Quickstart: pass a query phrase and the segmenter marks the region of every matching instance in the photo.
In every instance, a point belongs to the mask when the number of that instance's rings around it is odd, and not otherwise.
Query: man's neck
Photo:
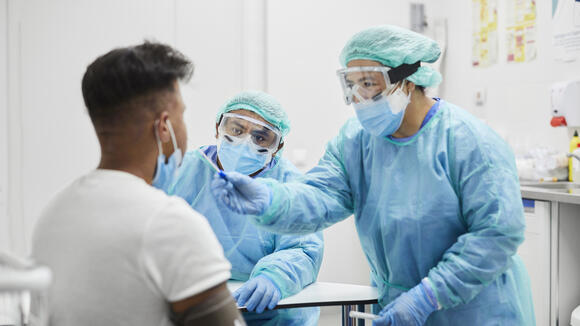
[[[106,154],[102,155],[98,168],[101,169],[105,169],[123,171],[134,175],[144,180],[151,185],[156,166],[156,155],[154,154],[144,156],[128,157],[113,155],[108,155]]]
[[[404,118],[402,123],[398,130],[391,135],[395,138],[404,138],[412,136],[417,133],[420,129],[424,119],[432,106],[437,102],[421,93],[419,94],[413,97],[406,110]]]

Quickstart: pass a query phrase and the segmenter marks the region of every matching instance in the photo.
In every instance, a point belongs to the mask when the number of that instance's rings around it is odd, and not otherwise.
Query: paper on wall
[[[473,2],[472,10],[473,18],[473,35],[472,64],[475,67],[486,67],[497,63],[498,50],[497,13],[497,0],[472,0]]]
[[[507,63],[520,62],[527,62],[535,59],[537,54],[537,47],[536,0],[508,0],[506,10],[506,39]]]
[[[580,0],[553,0],[552,4],[553,39],[554,51],[555,60],[567,62],[577,60],[580,55]]]

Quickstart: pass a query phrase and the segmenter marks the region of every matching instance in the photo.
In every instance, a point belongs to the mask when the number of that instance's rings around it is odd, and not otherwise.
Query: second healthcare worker
[[[422,35],[394,26],[380,26],[361,31],[348,41],[339,58],[345,68],[338,71],[346,102],[353,105],[357,117],[346,122],[337,136],[330,141],[321,160],[300,182],[283,183],[267,179],[252,179],[236,173],[227,173],[225,178],[215,176],[211,186],[217,199],[238,212],[254,215],[253,220],[272,231],[298,233],[318,231],[346,218],[354,213],[358,234],[372,272],[372,280],[379,289],[380,317],[373,325],[535,325],[528,274],[516,252],[524,237],[524,217],[518,178],[513,155],[507,144],[487,126],[462,109],[441,99],[426,97],[423,88],[437,85],[441,80],[440,74],[420,62],[436,62],[441,52],[436,42]]]
[[[288,116],[278,101],[270,95],[259,91],[245,91],[236,95],[223,105],[216,116],[216,127],[217,145],[205,146],[199,151],[190,151],[185,155],[179,174],[172,185],[165,187],[168,194],[182,197],[197,211],[206,217],[223,247],[227,258],[232,265],[232,279],[246,282],[233,294],[239,306],[246,306],[249,311],[243,314],[248,325],[318,325],[319,308],[300,308],[265,311],[274,308],[280,299],[295,294],[316,280],[323,257],[323,241],[321,232],[305,235],[282,235],[269,232],[254,225],[244,216],[234,213],[216,201],[211,192],[211,180],[215,172],[211,165],[218,165],[221,170],[234,171],[253,177],[271,178],[285,183],[302,175],[288,160],[281,157],[284,140],[290,129]]]

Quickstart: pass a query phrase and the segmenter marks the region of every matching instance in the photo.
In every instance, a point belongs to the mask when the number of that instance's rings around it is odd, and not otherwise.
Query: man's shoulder
[[[125,218],[142,220],[154,215],[166,205],[181,205],[182,203],[171,198],[162,191],[155,188],[148,184],[142,179],[124,172],[114,171],[100,171],[96,170],[79,177],[59,192],[46,206],[40,215],[39,224],[46,220],[84,219],[90,221],[90,217],[102,216],[104,218]]]

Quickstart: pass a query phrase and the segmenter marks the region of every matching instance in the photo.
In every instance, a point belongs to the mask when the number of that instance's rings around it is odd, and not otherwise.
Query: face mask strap
[[[154,127],[155,135],[157,143],[159,154],[160,155],[162,155],[163,154],[162,145],[158,131],[159,123],[160,125],[160,120],[156,120],[154,123]]]
[[[172,125],[169,119],[168,118],[167,123],[171,138],[174,149],[174,151],[176,151],[178,150],[176,138],[174,131],[172,127]]]
[[[395,92],[400,90],[404,95],[404,91],[403,90],[406,85],[408,82],[407,80],[403,80],[401,85]],[[409,91],[408,94],[406,94],[407,99],[410,104],[411,100],[411,91]]]
[[[419,61],[412,64],[402,64],[397,67],[391,69],[387,72],[389,79],[392,84],[396,84],[395,83],[405,79],[413,74],[419,69],[420,65],[420,61]]]

